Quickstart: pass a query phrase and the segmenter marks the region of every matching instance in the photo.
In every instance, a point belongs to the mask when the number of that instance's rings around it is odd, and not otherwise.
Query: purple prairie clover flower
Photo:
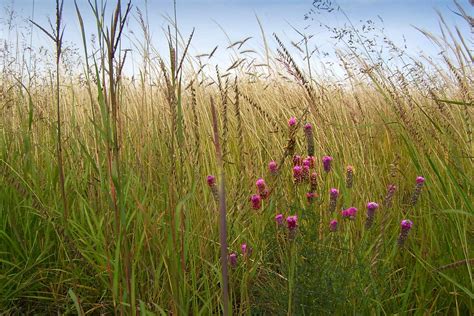
[[[266,184],[264,179],[260,178],[256,181],[256,186],[259,191],[264,190],[266,188]]]
[[[275,222],[276,222],[278,226],[283,226],[283,214],[277,214],[275,217]]]
[[[296,118],[295,117],[291,117],[288,122],[289,127],[291,128],[295,126],[297,122]]]
[[[307,150],[308,156],[313,156],[314,154],[314,138],[313,133],[312,126],[310,123],[306,123],[304,127],[304,131],[307,144]]]
[[[302,157],[298,155],[295,155],[293,158],[293,166],[301,166],[302,164]]]
[[[355,218],[356,215],[358,210],[356,210],[358,209],[354,207],[350,207],[348,210],[349,214],[352,218]]]
[[[312,172],[310,176],[310,188],[311,192],[313,192],[317,191],[317,185],[318,183],[317,178],[317,174],[316,172]]]
[[[411,220],[406,219],[401,221],[401,226],[402,230],[410,230],[412,228],[413,224]]]
[[[413,225],[412,221],[408,220],[409,219],[405,219],[401,221],[401,230],[400,234],[398,238],[398,244],[399,246],[403,246],[408,236],[408,234],[411,229]]]
[[[297,216],[295,215],[291,215],[293,216],[288,216],[286,219],[288,229],[291,231],[295,230],[297,227]]]
[[[324,156],[322,159],[323,167],[325,172],[330,172],[331,168],[331,164],[333,160],[334,159],[330,156]]]
[[[264,179],[261,178],[256,181],[256,185],[258,192],[258,193],[262,199],[264,199],[268,197],[269,193],[265,182]]]
[[[305,160],[307,165],[308,163],[309,165],[310,168],[314,168],[316,160],[317,159],[313,156],[307,156]]]
[[[348,188],[352,188],[353,184],[354,169],[352,165],[351,167],[350,164],[346,169],[346,187]]]
[[[365,225],[366,229],[370,229],[372,226],[374,221],[375,213],[379,206],[377,203],[373,202],[369,202],[367,205],[367,216]]]
[[[291,216],[288,216],[286,219],[289,235],[289,239],[291,240],[295,238],[298,224],[297,223],[297,216],[295,215]]]
[[[232,268],[235,268],[237,265],[237,254],[234,252],[233,252],[229,254],[229,263]]]
[[[347,209],[342,211],[342,217],[347,219],[354,220],[357,213],[357,208],[353,207],[351,207]]]
[[[255,210],[259,210],[261,208],[262,204],[262,199],[260,195],[256,194],[255,194],[251,196],[250,201],[251,199],[252,208]]]
[[[330,225],[329,226],[330,232],[336,232],[338,227],[338,223],[336,219],[334,219],[330,221]]]
[[[393,197],[397,189],[396,185],[390,184],[388,187],[387,191],[383,204],[385,208],[391,208],[393,200]]]
[[[416,185],[413,193],[411,199],[410,203],[413,207],[417,202],[418,200],[422,190],[423,185],[424,187],[425,178],[420,176],[419,175],[416,179]]]
[[[271,174],[275,175],[278,171],[278,166],[276,162],[274,161],[270,161],[268,165],[269,170]]]
[[[306,193],[307,200],[310,204],[314,202],[314,201],[317,197],[318,196],[317,193],[313,192],[310,192]]]
[[[302,182],[303,178],[303,168],[301,166],[297,165],[293,167],[293,176],[295,183],[299,183]]]
[[[208,175],[207,178],[207,183],[210,188],[213,195],[215,201],[218,201],[219,197],[218,193],[218,189],[216,183],[216,177],[212,175]]]
[[[247,252],[247,245],[248,244],[244,243],[241,245],[241,250],[243,255],[244,253],[244,256]]]
[[[311,168],[311,161],[307,159],[304,159],[302,163],[303,166],[308,166],[306,167]]]
[[[250,247],[245,243],[244,242],[241,246],[241,251],[243,256],[245,257],[250,256],[252,252],[252,248]]]
[[[212,186],[216,184],[216,177],[212,175],[208,175],[207,178],[207,182],[209,186]]]
[[[339,190],[335,188],[331,188],[330,191],[329,211],[331,213],[335,211],[337,203],[337,199],[339,195]]]

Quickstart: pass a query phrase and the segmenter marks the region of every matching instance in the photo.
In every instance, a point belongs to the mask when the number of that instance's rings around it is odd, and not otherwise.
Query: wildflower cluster
[[[303,128],[306,138],[308,149],[308,156],[305,158],[299,155],[294,155],[292,160],[293,164],[292,174],[293,176],[293,180],[295,184],[301,184],[305,182],[310,182],[310,189],[307,193],[306,196],[309,203],[312,203],[318,196],[316,192],[317,188],[317,173],[313,171],[315,164],[316,160],[314,156],[314,138],[312,129],[312,125],[310,123],[306,123]],[[289,121],[290,132],[294,137],[294,132],[296,132],[296,118],[292,117]]]
[[[241,255],[245,261],[249,257],[250,257],[252,253],[252,248],[251,248],[246,244],[248,243],[242,243],[240,247],[241,251]],[[229,263],[229,264],[232,268],[236,268],[238,264],[238,253],[234,251],[235,252],[231,252],[228,257]]]
[[[288,232],[290,239],[293,239],[296,235],[296,233],[298,225],[298,219],[297,215],[291,215],[286,217],[286,224]],[[284,227],[284,215],[282,214],[277,214],[275,217],[275,221],[278,229],[279,227],[280,229]]]
[[[355,219],[358,209],[354,207],[349,207],[348,209],[342,210],[342,212],[341,213],[343,218],[353,220]]]
[[[270,192],[264,179],[263,178],[259,178],[256,182],[255,184],[257,189],[257,194],[253,194],[250,198],[251,205],[254,210],[259,210],[262,206],[262,201],[268,198],[270,193]]]
[[[309,188],[305,195],[307,200],[311,205],[318,197],[318,167],[327,175],[334,169],[333,157],[324,155],[321,159],[321,165],[317,166],[317,161],[314,155],[314,138],[312,125],[308,123],[303,126],[308,149],[308,156],[293,155],[291,169],[293,184],[298,185],[306,184]],[[340,199],[343,204],[345,200],[338,188],[332,187],[329,191],[329,197],[327,207],[328,212],[331,216],[328,227],[330,233],[337,233],[341,227],[337,217],[344,220],[353,221],[357,220],[358,207],[350,206],[341,210],[340,214],[336,212]],[[281,213],[274,216],[275,223],[279,232],[286,231],[289,240],[294,240],[298,231],[298,215],[285,215]],[[263,201],[269,198],[271,191],[263,178],[258,178],[255,183],[256,192],[250,196],[250,205],[253,210],[261,210]],[[375,224],[379,206],[377,202],[371,201],[366,204],[365,229],[370,230]],[[399,247],[405,244],[413,224],[409,219],[401,220],[401,230],[397,240]],[[392,207],[397,188],[394,184],[389,184],[383,202],[383,211],[386,211]],[[416,178],[416,184],[409,205],[414,206],[418,201],[425,182],[424,178],[420,176]],[[352,189],[354,182],[354,167],[349,165],[345,170],[345,189]],[[209,175],[207,179],[207,183],[215,199],[218,200],[218,193],[215,176]],[[271,176],[276,176],[280,171],[280,166],[273,160],[268,163],[268,171]],[[244,242],[240,248],[241,256],[246,260],[251,254],[251,248]],[[237,252],[231,252],[228,259],[231,267],[237,267],[239,255]],[[291,133],[295,134],[298,125],[296,120],[293,116],[288,122]],[[271,179],[279,180],[275,177]],[[332,215],[336,214],[336,219]]]
[[[316,163],[316,159],[314,155],[314,143],[313,126],[307,122],[303,127],[308,149],[308,156],[305,158],[297,154],[293,155],[291,168],[293,183],[297,185],[301,185],[305,183],[309,184],[309,189],[306,194],[307,201],[311,204],[318,198],[318,175]],[[369,230],[373,227],[376,221],[376,215],[380,205],[376,202],[370,201],[366,205],[365,229]],[[338,203],[341,198],[341,194],[339,189],[334,187],[329,190],[328,211],[329,214],[334,214],[338,207]],[[394,184],[389,184],[383,203],[384,210],[392,207],[394,198],[397,188]],[[357,217],[358,208],[354,206],[350,206],[340,211],[340,218],[356,222]],[[286,226],[290,236],[294,237],[298,226],[298,219],[297,215],[286,216]],[[325,174],[329,174],[333,169],[334,157],[326,155],[321,158],[321,168]],[[354,166],[348,165],[345,170],[345,187],[350,190],[354,184]],[[411,204],[414,205],[419,198],[425,179],[422,177],[417,177],[416,182],[416,186],[411,199]],[[260,200],[256,196],[264,198],[266,194],[262,194],[266,188],[262,179],[257,180],[257,187],[259,194],[255,196],[257,202],[253,202],[254,208],[259,207]],[[403,244],[408,235],[411,225],[409,220],[405,220],[399,239],[399,245]],[[329,232],[338,232],[339,226],[338,218],[332,218],[329,223]],[[277,227],[282,228],[285,226],[285,218],[283,214],[276,214],[275,219]],[[271,161],[268,166],[270,173],[275,174],[279,170],[275,162]],[[293,117],[288,122],[291,131],[296,132],[297,120]]]

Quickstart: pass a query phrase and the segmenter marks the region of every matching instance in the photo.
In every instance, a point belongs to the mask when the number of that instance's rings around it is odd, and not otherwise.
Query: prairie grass
[[[50,79],[30,84],[23,82],[20,69],[4,67],[1,80],[0,199],[0,312],[6,314],[135,314],[148,315],[275,314],[433,314],[466,315],[474,313],[473,253],[473,211],[474,147],[472,139],[472,56],[461,34],[441,37],[425,33],[443,48],[444,65],[422,61],[424,57],[400,57],[401,61],[410,59],[411,72],[370,61],[369,56],[338,51],[348,77],[344,85],[328,80],[320,80],[299,64],[276,35],[278,50],[273,56],[265,41],[265,79],[254,66],[252,75],[245,74],[244,62],[226,71],[189,71],[187,49],[192,37],[183,41],[169,29],[169,60],[163,59],[148,41],[142,44],[144,64],[139,80],[120,74],[127,55],[118,47],[130,8],[117,2],[107,29],[104,8],[91,5],[97,20],[97,47],[93,54],[85,38],[82,78],[51,72]],[[305,156],[314,149],[316,182],[310,189],[318,195],[311,204],[306,199],[311,186],[305,182],[296,185],[293,178],[293,155]],[[251,209],[250,196],[256,193],[255,181],[263,177],[270,192],[258,210]],[[274,222],[277,214],[298,216],[298,227],[290,231]],[[401,248],[397,243],[402,219],[410,219],[414,224]],[[366,223],[366,203],[373,201],[379,204],[369,228]],[[343,220],[340,211],[355,205],[359,210],[354,220]],[[207,175],[215,175],[219,184],[217,196],[206,183]],[[330,188],[339,189],[335,213],[330,211]],[[413,203],[417,175],[427,179]],[[322,156],[333,156],[330,172],[323,171]],[[385,202],[389,185],[397,186],[391,203]],[[227,253],[237,253],[237,263],[227,266]],[[312,125],[312,140],[302,129],[307,122]],[[269,161],[277,161],[278,173],[268,171]],[[338,220],[338,230],[331,233],[329,223]],[[296,117],[295,127],[288,127],[289,117]],[[467,23],[473,20],[458,6]],[[353,166],[352,175],[347,176],[347,166]],[[243,243],[248,246],[245,255],[240,248]]]

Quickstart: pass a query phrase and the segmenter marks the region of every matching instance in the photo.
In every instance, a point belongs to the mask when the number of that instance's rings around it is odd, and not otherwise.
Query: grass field
[[[190,70],[186,47],[170,30],[170,55],[159,55],[145,40],[141,76],[133,79],[121,75],[123,52],[119,47],[128,11],[124,3],[110,23],[98,26],[96,48],[84,40],[81,77],[66,74],[63,58],[61,8],[47,39],[57,48],[52,72],[34,74],[41,79],[30,85],[22,69],[3,68],[0,99],[0,314],[92,314],[191,315],[232,314],[238,315],[407,314],[468,315],[474,313],[473,250],[473,98],[472,39],[443,24],[444,35],[425,34],[439,43],[441,64],[420,56],[399,55],[400,68],[372,60],[372,53],[338,52],[347,79],[341,84],[309,74],[305,63],[300,64],[277,37],[265,39],[277,43],[279,50],[261,54],[265,67],[240,63],[232,69]],[[474,21],[458,6],[467,24]],[[100,22],[101,8],[95,7]]]

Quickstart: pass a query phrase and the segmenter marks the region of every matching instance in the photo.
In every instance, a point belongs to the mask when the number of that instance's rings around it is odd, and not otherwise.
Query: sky
[[[177,0],[177,13],[179,29],[186,39],[194,27],[195,31],[190,53],[196,55],[210,52],[216,45],[220,47],[217,54],[222,61],[228,58],[225,48],[232,42],[251,36],[252,38],[245,44],[247,48],[263,52],[263,43],[256,15],[260,19],[272,47],[277,44],[270,37],[274,31],[284,42],[297,41],[299,37],[292,27],[314,35],[311,42],[321,50],[331,49],[332,43],[326,30],[319,26],[320,22],[335,27],[341,27],[348,21],[342,14],[326,13],[313,15],[317,20],[305,20],[304,16],[313,6],[311,0]],[[430,41],[413,28],[413,25],[439,34],[438,18],[435,8],[441,12],[449,23],[459,25],[464,32],[469,32],[467,26],[450,11],[456,9],[452,0],[335,0],[352,22],[357,25],[369,19],[375,21],[395,43],[402,45],[405,39],[408,50],[413,53],[423,51],[434,55],[437,50]],[[128,30],[136,34],[140,33],[136,18],[136,7],[144,11],[147,6],[149,22],[154,44],[160,51],[165,51],[166,43],[164,31],[169,23],[165,17],[173,15],[173,0],[131,0],[134,7]],[[13,8],[19,18],[33,17],[39,24],[46,24],[48,17],[54,17],[55,0],[0,0],[0,9],[7,7]],[[73,0],[64,0],[64,18],[66,26],[65,38],[71,42],[80,44],[80,33]],[[86,0],[77,0],[88,30],[92,32],[94,27],[93,18]],[[42,44],[48,39],[38,31],[33,34],[33,43]],[[7,32],[5,27],[0,27],[0,38],[12,38],[14,31]],[[468,0],[459,0],[468,11],[473,9]],[[127,33],[127,41],[134,37],[131,33]],[[109,0],[110,5],[115,1]],[[383,22],[378,17],[382,18]]]

